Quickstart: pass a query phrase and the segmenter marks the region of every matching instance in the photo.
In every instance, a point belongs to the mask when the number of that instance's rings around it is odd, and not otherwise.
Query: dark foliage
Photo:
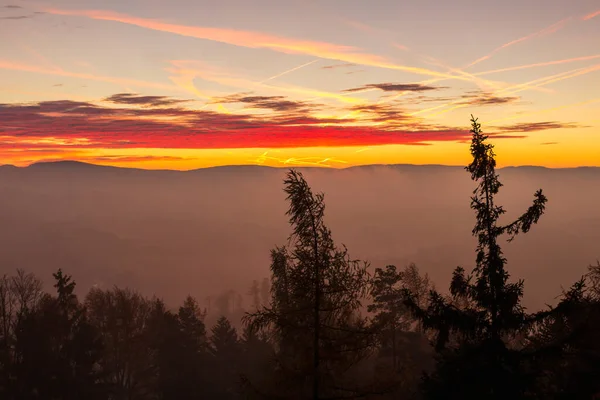
[[[600,264],[589,268],[589,272],[565,292],[556,306],[531,314],[521,305],[525,282],[511,281],[500,244],[504,236],[509,243],[519,234],[527,233],[545,211],[547,200],[541,189],[535,192],[532,204],[518,219],[504,225],[499,221],[506,211],[494,201],[502,186],[495,171],[495,154],[476,119],[472,119],[471,163],[465,168],[477,184],[470,201],[477,218],[472,233],[478,239],[474,267],[470,273],[460,266],[454,270],[448,293],[439,293],[413,263],[401,269],[391,265],[368,272],[368,264],[351,259],[345,246],[337,246],[325,222],[324,194],[314,194],[301,173],[291,170],[284,181],[291,232],[287,245],[271,250],[271,279],[253,280],[248,293],[250,306],[245,308],[241,296],[231,290],[208,300],[208,309],[201,309],[195,298],[188,296],[180,307],[170,310],[159,298],[147,298],[127,288],[91,289],[81,302],[75,294],[75,281],[59,269],[54,275],[54,293],[44,293],[41,280],[21,270],[0,279],[0,398],[11,400],[65,400],[306,399],[600,399],[600,294]]]

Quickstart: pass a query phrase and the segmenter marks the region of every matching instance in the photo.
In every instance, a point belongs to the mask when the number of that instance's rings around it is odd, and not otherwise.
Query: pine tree
[[[472,117],[472,140],[470,149],[473,160],[466,169],[478,184],[471,198],[471,207],[476,213],[476,223],[472,233],[478,240],[476,265],[472,273],[467,275],[460,266],[454,272],[449,291],[454,299],[468,299],[466,308],[459,309],[437,292],[431,291],[429,305],[425,310],[416,303],[414,295],[406,290],[406,303],[423,323],[423,327],[437,332],[436,347],[441,356],[436,371],[427,381],[427,394],[429,398],[460,398],[515,399],[524,397],[531,382],[523,371],[526,364],[521,353],[508,347],[504,340],[524,330],[530,320],[520,303],[523,292],[523,281],[512,283],[508,281],[509,275],[505,268],[506,261],[498,242],[501,236],[508,235],[509,243],[517,234],[528,232],[544,212],[547,200],[540,189],[535,193],[533,203],[523,215],[509,225],[500,225],[498,220],[506,211],[495,203],[495,196],[502,186],[495,171],[496,164],[493,145],[487,143],[488,137],[483,134],[476,119]],[[446,348],[453,335],[459,344],[453,348]]]
[[[384,352],[391,355],[392,361],[392,368],[393,373],[398,373],[398,353],[397,348],[400,331],[408,329],[409,325],[408,317],[410,317],[407,307],[402,303],[401,288],[401,283],[403,276],[393,265],[389,265],[384,269],[377,268],[374,273],[371,294],[374,302],[367,307],[369,312],[374,313],[373,320],[380,333],[379,337],[381,348]]]
[[[45,295],[35,308],[28,308],[18,323],[15,340],[16,361],[15,372],[17,384],[12,395],[15,399],[37,396],[41,398],[73,400],[82,398],[97,399],[106,397],[99,382],[100,372],[97,368],[102,349],[98,333],[87,320],[86,311],[78,301],[74,293],[75,284],[69,276],[59,270],[53,275],[56,281],[57,297]]]
[[[206,311],[201,311],[196,300],[192,296],[187,296],[183,304],[179,309],[177,317],[182,334],[185,339],[185,343],[188,348],[188,351],[194,353],[199,353],[206,350],[207,342],[207,337],[204,319],[206,315]]]
[[[409,309],[404,303],[404,289],[410,290],[415,296],[415,302],[420,305],[426,303],[426,297],[431,287],[428,276],[421,276],[415,264],[410,264],[399,272],[394,265],[389,265],[384,269],[376,268],[371,284],[371,292],[372,302],[368,307],[368,311],[373,313],[372,320],[373,330],[377,332],[378,344],[378,352],[375,361],[376,378],[380,385],[389,387],[391,392],[407,394],[408,390],[415,391],[421,374],[428,366],[430,356],[426,338],[421,334],[421,326],[417,324]]]
[[[273,370],[273,354],[274,350],[264,332],[259,331],[251,324],[245,324],[240,340],[241,356],[241,373],[240,380],[241,386],[240,388],[247,399],[256,398],[256,394],[253,390],[253,385],[260,387],[267,386]]]
[[[214,372],[215,374],[215,379],[219,384],[218,398],[223,399],[233,399],[239,397],[240,389],[240,374],[241,348],[237,332],[226,317],[221,316],[211,331],[210,346],[211,353],[213,354],[216,367]]]
[[[261,303],[260,294],[260,290],[259,285],[257,280],[253,280],[253,282],[247,294],[251,297],[252,301],[252,308],[256,310],[260,308]]]
[[[598,290],[598,281],[600,270],[599,265],[589,267],[589,272],[571,287],[569,291],[563,293],[561,301],[541,320],[537,323],[528,336],[526,347],[534,350],[550,348],[556,350],[544,359],[539,368],[542,372],[537,388],[541,398],[548,399],[591,399],[600,397],[600,344],[597,339],[597,334],[600,329],[600,298]]]

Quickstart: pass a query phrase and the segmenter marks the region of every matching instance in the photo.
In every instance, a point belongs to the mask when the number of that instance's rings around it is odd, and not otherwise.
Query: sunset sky
[[[0,164],[27,165],[37,161],[76,160],[100,164],[145,168],[190,169],[216,165],[257,164],[276,166],[322,165],[336,168],[364,164],[402,163],[459,165],[468,162],[469,115],[477,116],[496,147],[499,165],[541,165],[551,167],[600,166],[600,2],[596,0],[371,0],[216,0],[60,0],[51,2],[0,0]]]

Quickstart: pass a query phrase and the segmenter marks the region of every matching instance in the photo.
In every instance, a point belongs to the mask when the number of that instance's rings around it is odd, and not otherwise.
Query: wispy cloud
[[[149,107],[171,106],[188,102],[191,100],[174,99],[166,96],[144,96],[133,93],[118,93],[120,94],[115,94],[104,99],[105,101],[117,104],[137,105]]]
[[[517,84],[507,88],[492,93],[496,96],[502,95],[505,96],[510,96],[523,91],[530,90],[536,87],[540,87],[564,80],[573,78],[594,72],[600,70],[600,64],[599,64],[588,67],[580,68],[536,79],[525,83]],[[412,114],[417,115],[425,113],[430,113],[433,111],[449,107],[448,109],[429,115],[430,117],[435,116],[468,106],[470,104],[465,104],[460,100],[455,100],[451,102],[434,107],[417,111]]]
[[[196,157],[188,157],[166,156],[153,156],[149,155],[145,156],[131,156],[109,155],[101,156],[83,157],[83,160],[87,162],[106,162],[104,161],[123,163],[135,163],[144,162],[159,161],[163,162],[174,161],[183,161],[196,160]]]
[[[182,25],[167,23],[152,19],[146,19],[108,11],[88,10],[65,10],[49,8],[43,11],[57,15],[82,16],[94,19],[118,22],[154,30],[207,40],[215,41],[248,48],[264,48],[288,54],[301,54],[375,67],[402,71],[420,75],[440,77],[455,80],[470,81],[469,78],[443,73],[429,69],[395,64],[381,56],[360,52],[356,47],[282,37],[258,32]]]
[[[296,107],[294,112],[287,118],[284,113],[275,116],[225,113],[177,107],[114,108],[91,103],[64,100],[42,102],[34,104],[0,104],[0,148],[22,149],[67,148],[190,148],[206,149],[223,148],[271,148],[349,146],[368,146],[388,144],[421,144],[426,142],[467,140],[470,133],[464,128],[456,128],[445,126],[430,126],[398,114],[398,110],[393,110],[391,105],[363,108],[362,112],[370,113],[372,121],[394,118],[396,123],[386,125],[384,130],[376,126],[342,125],[323,125],[330,120],[313,117],[291,103],[286,107]],[[282,111],[286,110],[285,100],[258,96],[237,99],[256,105]],[[501,135],[497,137],[517,137],[511,134]]]
[[[231,72],[215,68],[205,63],[191,60],[174,60],[170,62],[172,66],[166,69],[172,74],[171,79],[183,89],[186,89],[191,92],[197,91],[193,83],[194,79],[200,79],[220,84],[224,86],[240,89],[244,91],[268,91],[304,96],[315,97],[323,99],[329,99],[351,104],[361,103],[365,101],[358,98],[347,95],[337,93],[333,93],[307,88],[284,84],[277,85],[273,85],[239,76]],[[210,100],[212,97],[203,96]]]
[[[600,98],[594,98],[596,99],[591,99],[580,102],[560,105],[560,106],[542,109],[537,110],[529,112],[525,112],[517,113],[508,117],[501,118],[487,121],[489,123],[493,123],[505,121],[510,120],[519,119],[535,115],[547,113],[556,113],[556,111],[563,110],[569,108],[577,107],[581,107],[593,104],[600,103]]]
[[[503,68],[491,70],[486,71],[474,74],[476,76],[486,75],[491,74],[519,70],[540,67],[563,64],[582,61],[587,61],[596,59],[600,58],[600,54],[592,55],[565,59],[542,62]]]
[[[0,59],[0,69],[12,70],[50,75],[51,75],[83,79],[123,85],[149,88],[165,90],[179,90],[177,86],[133,79],[113,77],[67,71],[60,68],[46,68],[35,65],[31,65],[13,61]]]
[[[497,96],[492,93],[478,92],[468,92],[460,97],[465,100],[459,103],[461,104],[477,106],[499,105],[503,105],[516,102],[520,100],[520,98],[516,96]]]
[[[296,67],[287,70],[272,76],[259,82],[260,83],[264,83],[266,82],[280,77],[296,71],[303,68],[313,64],[319,61],[320,60],[314,60],[309,62],[308,62]]]
[[[341,64],[334,64],[321,67],[323,69],[334,69],[343,68],[354,67],[358,66],[357,64],[349,63],[345,63]]]
[[[251,93],[246,93],[242,94],[238,94],[217,98],[216,98],[211,102],[218,103],[245,103],[247,108],[254,108],[267,109],[278,112],[307,112],[311,110],[315,110],[320,108],[320,106],[302,101],[293,101],[289,100],[284,96],[252,96]]]
[[[29,15],[26,15],[22,16],[10,16],[0,17],[0,20],[20,20],[32,18],[34,16]]]
[[[354,88],[343,90],[343,92],[350,93],[359,92],[376,89],[386,92],[397,92],[401,91],[414,92],[420,92],[436,90],[447,89],[447,87],[442,87],[432,86],[416,83],[403,84],[399,83],[380,83],[378,84],[369,84]]]
[[[7,5],[5,6],[4,7],[4,8],[11,9],[20,9],[24,8],[18,5]]]
[[[348,162],[340,159],[329,157],[297,157],[283,158],[271,155],[271,151],[266,151],[256,158],[248,160],[254,163],[261,165],[267,162],[275,162],[281,165],[302,165],[324,167],[334,167],[331,163],[336,164],[347,164]]]
[[[585,127],[579,124],[570,122],[569,123],[553,121],[544,121],[546,122],[523,123],[510,125],[499,127],[494,128],[494,132],[504,132],[525,133],[549,130],[558,129],[575,129]]]
[[[596,17],[600,16],[600,10],[596,10],[598,11],[593,12],[582,17],[583,20],[590,20]]]
[[[464,69],[469,68],[484,61],[489,59],[499,52],[507,48],[519,43],[536,38],[542,37],[556,32],[561,29],[565,27],[567,23],[571,21],[573,17],[568,17],[551,25],[533,33],[511,41],[504,44],[498,47],[486,55],[479,58],[466,66]]]

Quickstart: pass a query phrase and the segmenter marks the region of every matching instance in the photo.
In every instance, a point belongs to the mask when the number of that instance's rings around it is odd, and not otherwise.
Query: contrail
[[[263,83],[282,76],[300,69],[312,64],[313,64],[319,61],[320,60],[314,60],[296,67],[283,72],[268,78],[262,81],[256,83],[262,84]]]
[[[518,66],[504,68],[486,71],[474,74],[474,76],[478,76],[511,71],[545,66],[556,65],[574,62],[591,60],[600,58],[600,54],[594,55],[578,57],[574,58],[543,62]]]
[[[500,94],[508,95],[513,94],[520,91],[528,89],[532,85],[539,85],[544,84],[548,81],[557,78],[580,71],[585,70],[585,68],[581,68],[573,70],[564,72],[541,78],[536,79],[532,81],[526,83],[518,84],[514,85],[509,88],[493,93],[496,96]],[[450,106],[454,104],[462,103],[464,101],[462,100],[457,100],[444,104],[436,106],[426,109],[420,110],[410,114],[411,116],[416,115],[423,113],[427,113],[433,111]],[[466,104],[460,104],[459,106],[451,108],[449,111],[466,106]],[[433,115],[438,115],[445,112],[441,112]],[[522,90],[514,90],[522,87]],[[504,93],[508,91],[513,91],[510,93]]]
[[[598,16],[600,16],[600,10],[599,10],[582,17],[582,20],[589,20]]]
[[[493,123],[517,119],[534,115],[546,113],[568,108],[583,106],[600,102],[600,98],[593,99],[576,103],[564,105],[559,106],[540,110],[527,113],[519,114],[508,117],[487,121],[487,123]]]
[[[538,37],[547,35],[555,32],[563,28],[566,24],[566,23],[573,18],[571,16],[538,31],[531,34],[509,42],[502,45],[495,49],[487,55],[480,58],[471,63],[462,69],[469,68],[479,63],[489,59],[494,55],[500,51],[511,46],[524,41]]]
[[[79,73],[56,69],[50,69],[42,67],[36,65],[32,65],[0,59],[0,69],[15,70],[50,75],[69,77],[106,82],[117,84],[168,90],[179,89],[177,86],[163,84],[132,79],[103,76],[99,76],[87,73]]]
[[[568,59],[524,65],[487,71],[474,74],[474,76],[484,75],[508,71],[524,69],[542,66],[554,65],[573,62],[590,60],[600,58],[600,55],[592,55],[590,56],[586,56]],[[552,92],[554,91],[535,85],[537,83],[543,82],[546,80],[555,78],[581,70],[585,70],[585,67],[574,70],[568,71],[547,77],[538,79],[527,83],[513,85],[497,92],[491,93],[494,95],[500,94],[507,90],[513,90],[517,88],[521,88],[535,90],[540,90],[548,92]],[[427,109],[418,111],[410,115],[417,115],[421,113],[437,110],[460,102],[459,100],[454,102],[440,105]],[[422,83],[431,83],[440,81],[443,79],[430,79]],[[401,93],[393,98],[399,97],[405,93]]]
[[[157,31],[166,32],[183,36],[219,42],[247,48],[264,48],[286,54],[302,54],[327,59],[337,60],[369,66],[412,73],[419,75],[442,77],[455,80],[470,81],[466,78],[443,73],[423,68],[395,64],[382,57],[372,54],[357,52],[354,47],[322,42],[309,41],[271,35],[259,32],[235,30],[231,29],[180,25],[108,11],[94,10],[65,10],[48,8],[43,10],[49,14],[85,17],[98,20],[113,21]]]
[[[545,78],[538,79],[534,81],[529,82],[526,84],[514,85],[517,87],[532,84],[533,82],[542,81],[536,85],[541,86],[546,85],[567,79],[583,75],[595,71],[600,70],[600,64],[590,67],[586,68],[582,68],[555,75]],[[442,111],[434,114],[429,115],[429,117],[433,117],[439,115],[452,111],[456,109],[466,107],[470,104],[459,104],[447,110]],[[507,90],[499,91],[502,92],[508,91],[504,95],[510,95],[529,89],[526,87],[521,87],[520,89],[507,91]],[[457,103],[457,101],[447,104],[448,105]]]

